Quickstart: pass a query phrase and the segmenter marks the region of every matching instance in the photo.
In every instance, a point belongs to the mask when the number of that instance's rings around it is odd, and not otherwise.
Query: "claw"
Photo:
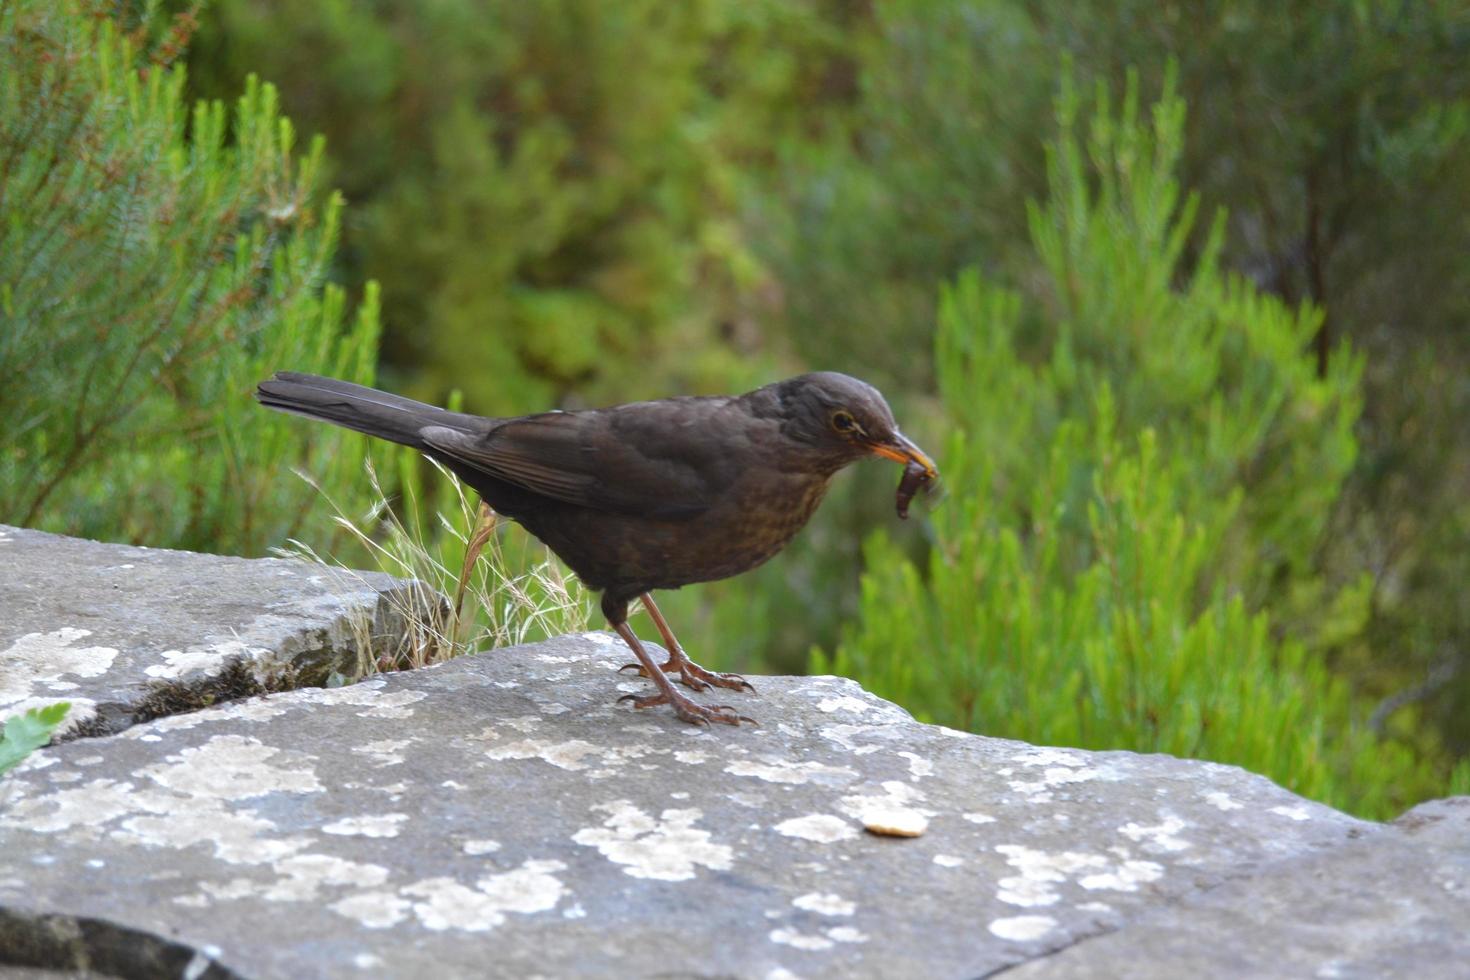
[[[694,724],[710,725],[715,722],[737,726],[744,721],[757,724],[753,719],[736,714],[731,706],[725,705],[709,707],[701,705],[676,692],[672,696],[662,693],[645,696],[625,695],[617,699],[618,703],[631,700],[635,709],[640,709],[667,704],[672,706],[677,717],[684,722]]]

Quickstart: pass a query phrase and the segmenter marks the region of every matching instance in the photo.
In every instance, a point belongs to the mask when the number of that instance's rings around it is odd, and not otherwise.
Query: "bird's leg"
[[[471,571],[482,550],[495,531],[497,522],[495,513],[488,504],[482,501],[478,513],[478,522],[468,538],[465,556],[456,591],[454,606],[455,622],[459,621],[463,599]]]
[[[666,673],[679,673],[682,683],[694,690],[699,691],[707,689],[710,685],[737,690],[745,689],[754,692],[754,687],[744,678],[738,675],[712,672],[693,662],[683,650],[650,593],[644,592],[641,597],[642,602],[658,630],[670,655],[669,659],[660,669]]]
[[[725,705],[709,707],[698,704],[676,690],[664,671],[655,666],[652,658],[625,621],[612,623],[613,627],[630,647],[642,666],[644,674],[653,680],[660,693],[642,698],[627,694],[618,701],[631,700],[635,708],[640,709],[669,703],[680,720],[696,724],[707,724],[716,722],[738,726],[741,721],[748,721],[755,725],[754,720],[735,713],[733,708]]]

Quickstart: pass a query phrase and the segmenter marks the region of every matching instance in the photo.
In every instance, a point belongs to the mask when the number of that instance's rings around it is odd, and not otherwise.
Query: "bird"
[[[625,697],[638,709],[669,705],[678,720],[696,724],[751,722],[729,705],[705,706],[675,689],[670,676],[697,693],[712,687],[754,690],[742,676],[708,671],[687,656],[651,593],[734,576],[756,567],[780,552],[813,516],[837,473],[856,461],[880,457],[906,465],[898,510],[903,517],[915,478],[927,483],[939,477],[934,461],[900,431],[889,405],[876,387],[844,374],[824,371],[788,378],[739,395],[674,397],[585,410],[556,410],[516,417],[485,417],[448,410],[358,384],[310,374],[281,372],[259,383],[254,397],[267,408],[312,418],[414,448],[449,469],[493,511],[518,523],[559,557],[589,589],[600,593],[600,611],[635,656],[640,673],[654,681],[655,694]],[[664,642],[669,660],[658,665],[628,624],[630,605],[640,599]]]

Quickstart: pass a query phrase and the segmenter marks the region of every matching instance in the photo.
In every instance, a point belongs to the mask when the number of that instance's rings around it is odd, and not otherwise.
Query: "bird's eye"
[[[845,411],[839,411],[833,414],[831,421],[833,428],[840,432],[847,432],[855,430],[858,427],[856,421],[852,415]]]

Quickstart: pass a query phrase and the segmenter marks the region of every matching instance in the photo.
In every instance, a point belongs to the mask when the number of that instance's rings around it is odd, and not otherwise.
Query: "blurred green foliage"
[[[384,5],[358,0],[310,4],[225,0],[209,8],[210,26],[192,53],[196,88],[206,94],[232,91],[246,71],[259,71],[302,98],[291,111],[323,128],[338,148],[335,178],[360,206],[347,260],[383,280],[388,362],[406,369],[406,388],[431,399],[460,388],[472,412],[514,414],[553,404],[628,400],[678,390],[712,391],[769,379],[773,363],[749,322],[768,280],[737,221],[744,160],[770,151],[796,113],[789,101],[806,84],[806,52],[821,44],[811,11],[779,3],[557,0],[553,2],[485,4],[472,0]]]
[[[371,383],[378,335],[376,290],[370,284],[351,319],[340,287],[320,288],[337,236],[342,199],[320,189],[321,140],[298,155],[293,128],[278,112],[275,88],[249,80],[231,115],[219,101],[187,110],[183,73],[166,63],[190,27],[182,20],[156,40],[123,29],[90,4],[23,1],[0,10],[0,308],[0,417],[5,418],[5,452],[0,457],[0,521],[89,536],[226,552],[258,553],[292,535],[321,536],[319,498],[290,468],[307,469],[338,498],[359,507],[368,499],[357,478],[363,438],[321,430],[304,439],[294,420],[259,411],[248,395],[255,381],[282,363]]]
[[[1337,352],[1320,379],[1308,348],[1322,320],[1310,307],[1293,310],[1219,268],[1220,221],[1187,272],[1180,263],[1200,201],[1182,196],[1175,174],[1183,144],[1185,107],[1169,90],[1143,119],[1134,88],[1116,110],[1101,96],[1083,128],[1070,87],[1059,98],[1060,136],[1048,147],[1048,201],[1030,209],[1031,238],[1042,272],[1017,293],[991,284],[972,269],[944,291],[935,359],[950,432],[943,456],[954,493],[934,519],[936,542],[922,571],[878,532],[869,540],[862,613],[829,665],[938,722],[1038,743],[1167,752],[1240,764],[1315,798],[1382,818],[1443,787],[1449,772],[1369,733],[1343,684],[1328,673],[1321,653],[1361,629],[1367,615],[1368,579],[1335,590],[1322,579],[1317,555],[1332,505],[1354,461],[1360,359]],[[1284,638],[1272,624],[1284,616],[1296,619],[1295,636]]]
[[[1230,214],[1219,245],[1220,262],[1291,304],[1309,300],[1324,312],[1315,356],[1347,338],[1366,356],[1358,461],[1332,511],[1333,533],[1319,545],[1338,580],[1372,575],[1370,618],[1362,631],[1341,633],[1326,657],[1359,691],[1380,702],[1374,725],[1410,739],[1424,726],[1461,756],[1470,753],[1470,609],[1460,584],[1470,580],[1470,283],[1470,9],[1459,3],[1280,4],[1257,0],[1198,5],[1060,0],[891,0],[875,3],[849,32],[858,82],[834,134],[787,153],[781,177],[759,200],[759,215],[787,217],[789,226],[757,245],[788,296],[783,325],[795,347],[814,362],[901,384],[898,396],[932,385],[932,332],[938,294],[931,284],[970,268],[1022,285],[1043,274],[1026,241],[1022,201],[1042,196],[1050,100],[1062,62],[1086,86],[1099,79],[1121,92],[1129,69],[1138,71],[1141,91],[1156,97],[1171,61],[1188,113],[1180,166],[1183,181]],[[1186,268],[1206,248],[1201,223],[1183,248]],[[880,511],[869,497],[869,526]]]
[[[258,553],[293,536],[320,547],[336,534],[321,496],[284,471],[310,471],[348,517],[370,513],[359,437],[260,412],[244,397],[255,378],[283,367],[369,380],[381,280],[383,385],[483,413],[511,413],[745,387],[809,367],[848,370],[883,386],[909,433],[939,456],[953,495],[932,521],[893,521],[894,470],[873,464],[846,476],[798,544],[757,573],[661,599],[693,654],[724,668],[800,668],[814,644],[893,684],[916,653],[869,641],[904,624],[877,608],[917,595],[909,628],[954,621],[1013,646],[971,659],[960,678],[996,680],[981,726],[1055,657],[1127,655],[1130,629],[1166,629],[1155,655],[1095,676],[1100,708],[1037,720],[1088,733],[1248,761],[1321,794],[1379,793],[1350,804],[1369,813],[1441,789],[1447,758],[1470,751],[1470,426],[1470,9],[1455,3],[1177,4],[993,0],[558,0],[486,3],[469,0],[160,0],[184,19],[149,18],[157,2],[1,6],[3,135],[5,169],[0,406],[14,433],[0,466],[6,520],[153,544]],[[1139,106],[1161,99],[1170,65],[1187,114],[1166,98],[1168,164],[1116,156],[1136,127],[1116,110],[1090,117],[1091,137],[1056,136],[1057,78],[1121,93],[1135,71]],[[1102,606],[1047,642],[1090,635],[1092,650],[1022,648],[1006,600],[1029,588],[1040,610],[1096,592]],[[134,46],[108,63],[116,95],[42,101],[106,74],[82,57],[120,9]],[[399,459],[379,466],[412,495],[408,526],[433,529],[450,492]],[[1215,659],[1283,704],[1250,706],[1200,688],[1190,658]],[[1172,577],[1142,574],[1120,594],[1098,573],[1132,548],[1162,548],[1179,566]],[[278,85],[283,111],[331,147],[296,155],[261,75]],[[234,128],[183,112],[186,98],[238,99]],[[947,697],[910,678],[902,698],[914,711],[951,718]],[[1003,383],[1014,401],[962,391],[967,371]],[[1164,196],[1191,186],[1202,203],[1116,197],[1145,186]],[[447,564],[457,543],[448,531],[426,547]],[[1032,539],[1039,526],[1068,548],[1050,556]],[[1176,718],[1148,718],[1162,697],[1180,698]],[[76,54],[52,64],[34,38]],[[12,360],[22,340],[52,360]],[[345,213],[320,188],[343,188]]]

